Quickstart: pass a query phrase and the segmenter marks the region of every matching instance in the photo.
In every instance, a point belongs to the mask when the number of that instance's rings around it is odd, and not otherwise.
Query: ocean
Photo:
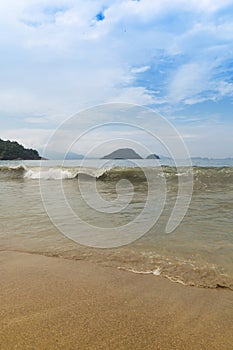
[[[130,161],[109,161],[87,160],[84,165],[81,161],[64,161],[61,165],[60,161],[0,161],[0,186],[1,196],[0,227],[0,250],[5,251],[19,251],[76,260],[86,260],[103,265],[134,272],[161,276],[182,284],[208,288],[224,288],[233,289],[233,160],[193,159],[193,166],[191,170],[185,167],[177,169],[169,160],[156,161],[152,160],[138,160],[136,165]],[[181,196],[177,222],[173,226],[173,230],[168,230],[167,226],[176,204],[181,178],[187,191]],[[191,190],[192,198],[186,197]]]

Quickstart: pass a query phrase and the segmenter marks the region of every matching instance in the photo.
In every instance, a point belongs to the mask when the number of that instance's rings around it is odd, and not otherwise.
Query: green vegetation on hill
[[[14,141],[13,142],[8,140],[6,141],[0,139],[0,160],[15,160],[19,159],[28,160],[37,160],[41,159],[41,158],[36,150],[31,149],[27,149],[22,146],[18,142]]]

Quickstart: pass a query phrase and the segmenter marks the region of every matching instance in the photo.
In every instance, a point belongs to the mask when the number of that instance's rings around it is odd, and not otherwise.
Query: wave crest
[[[89,180],[96,179],[100,181],[118,181],[123,178],[132,181],[138,181],[142,182],[147,181],[144,170],[149,170],[150,174],[155,178],[161,176],[165,177],[168,183],[177,184],[177,180],[180,176],[189,178],[190,169],[185,167],[177,172],[176,167],[169,166],[155,167],[147,168],[112,166],[107,168],[77,167],[28,167],[24,165],[12,166],[4,166],[0,166],[0,179],[13,179],[42,180],[70,180],[75,179],[78,177],[88,181]],[[194,183],[194,189],[200,190],[217,186],[220,187],[232,186],[233,182],[233,167],[193,167]]]

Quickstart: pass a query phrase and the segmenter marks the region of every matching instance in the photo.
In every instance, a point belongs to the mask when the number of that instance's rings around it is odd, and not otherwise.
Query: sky
[[[174,126],[185,142],[191,156],[214,157],[233,157],[233,0],[67,0],[9,0],[0,2],[0,137],[4,139],[17,140],[26,146],[41,149],[46,145],[53,132],[69,117],[88,108],[102,104],[115,103],[130,103],[153,109]],[[111,130],[103,128],[92,135],[92,142],[103,140],[111,134]],[[101,124],[101,116],[97,114],[92,123]],[[80,146],[79,153],[85,153],[85,143]],[[132,115],[129,115],[129,124],[134,122]],[[139,139],[143,144],[143,136]]]

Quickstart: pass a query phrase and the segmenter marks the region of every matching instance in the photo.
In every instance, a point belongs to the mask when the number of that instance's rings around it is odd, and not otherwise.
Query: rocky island
[[[154,154],[150,154],[150,155],[145,158],[148,159],[160,159],[160,157],[158,155]]]
[[[0,160],[38,160],[42,159],[39,155],[38,151],[33,149],[28,149],[18,143],[19,142],[13,141],[8,141],[10,140],[5,141],[1,139],[0,140]]]
[[[102,159],[117,159],[143,159],[141,156],[132,149],[128,148],[121,148],[123,149],[119,149],[103,157]],[[160,159],[158,155],[154,154],[150,154],[146,159]]]

